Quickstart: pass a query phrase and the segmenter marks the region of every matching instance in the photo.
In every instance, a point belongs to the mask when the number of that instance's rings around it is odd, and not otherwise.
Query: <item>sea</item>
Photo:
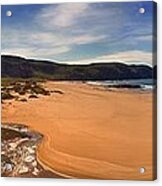
[[[130,79],[128,80],[113,80],[97,81],[87,81],[87,84],[94,85],[102,86],[107,87],[105,86],[109,87],[109,86],[113,87],[113,84],[115,88],[116,85],[124,85],[139,86],[141,90],[151,90],[156,87],[156,81],[153,79]]]

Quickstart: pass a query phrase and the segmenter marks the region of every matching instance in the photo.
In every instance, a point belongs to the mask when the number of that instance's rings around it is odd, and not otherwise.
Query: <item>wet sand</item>
[[[105,90],[81,83],[69,82],[48,82],[44,85],[50,90],[61,90],[63,94],[54,93],[49,96],[42,96],[37,99],[28,100],[27,102],[9,101],[12,104],[6,103],[2,105],[2,122],[7,123],[21,123],[27,125],[32,129],[37,131],[44,135],[43,141],[39,146],[37,154],[37,159],[43,167],[61,175],[65,177],[107,179],[130,179],[153,180],[152,162],[153,164],[152,149],[152,93],[127,90],[120,91],[116,90],[111,91]],[[139,173],[139,167],[145,167],[146,170],[144,174]]]

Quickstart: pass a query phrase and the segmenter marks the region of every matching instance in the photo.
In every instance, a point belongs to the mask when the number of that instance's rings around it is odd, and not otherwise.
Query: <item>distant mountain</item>
[[[27,78],[36,77],[41,78],[45,78],[55,80],[114,80],[131,79],[152,78],[153,76],[153,72],[154,70],[150,67],[146,65],[128,65],[121,63],[111,62],[113,63],[99,63],[84,65],[74,65],[60,64],[49,61],[43,61],[39,60],[27,59],[21,57],[11,56],[2,55],[1,58],[1,67],[2,71],[1,73],[2,77],[8,77]]]

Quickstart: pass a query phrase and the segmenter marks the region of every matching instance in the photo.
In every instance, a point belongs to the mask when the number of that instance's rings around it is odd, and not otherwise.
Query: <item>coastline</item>
[[[126,178],[129,179],[152,179],[152,173],[151,164],[152,154],[149,150],[152,143],[150,140],[142,141],[142,135],[145,135],[148,140],[151,134],[150,131],[152,124],[150,120],[145,118],[151,118],[152,110],[151,94],[147,92],[143,93],[126,90],[122,90],[122,94],[116,90],[105,91],[79,82],[48,82],[43,85],[50,90],[56,89],[63,91],[64,94],[53,94],[47,97],[41,97],[35,100],[31,100],[26,103],[11,101],[12,104],[4,103],[2,111],[2,122],[12,122],[25,123],[31,128],[41,133],[47,137],[48,143],[44,139],[41,143],[38,152],[38,162],[40,157],[48,162],[52,167],[50,168],[44,164],[41,164],[48,169],[55,170],[56,165],[58,172],[65,172],[73,177],[95,177],[99,179],[122,179]],[[130,139],[133,144],[131,150],[134,150],[139,151],[137,158],[140,164],[133,162],[134,156],[128,149],[123,149],[124,146],[130,146]],[[134,171],[138,171],[138,166],[145,161],[147,170],[146,174],[142,175]],[[123,159],[126,152],[132,159],[125,164]],[[137,127],[134,127],[138,134],[132,133],[133,129],[130,125],[129,122]],[[139,112],[144,116],[140,119],[138,116]],[[101,169],[100,171],[96,170],[100,163]],[[141,148],[145,149],[145,152],[140,152]],[[137,113],[138,114],[132,113],[138,108]],[[122,118],[123,115],[126,119],[124,122]],[[142,156],[146,156],[147,155],[146,161]],[[115,161],[117,157],[119,157],[119,161]],[[140,102],[141,108],[137,107]],[[39,113],[46,113],[45,116]],[[49,127],[43,127],[44,124]],[[138,127],[140,127],[140,131],[138,131]],[[101,149],[105,149],[102,153]],[[114,153],[114,157],[110,155]],[[115,144],[112,147],[111,143]],[[126,170],[129,166],[131,168]],[[123,175],[127,173],[126,177]],[[46,157],[43,155],[48,154]]]

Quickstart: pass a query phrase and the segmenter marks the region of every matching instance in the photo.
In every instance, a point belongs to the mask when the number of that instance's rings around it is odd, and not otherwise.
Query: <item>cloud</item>
[[[98,61],[104,62],[111,61],[124,61],[129,63],[134,62],[146,62],[150,64],[152,60],[149,52],[143,52],[147,50],[152,51],[152,40],[151,36],[152,28],[148,23],[148,18],[143,20],[146,14],[140,19],[136,14],[132,13],[132,4],[125,5],[113,3],[65,3],[63,4],[46,5],[37,7],[37,11],[31,9],[31,16],[34,18],[29,22],[28,14],[20,20],[25,20],[20,24],[23,25],[20,29],[15,29],[18,23],[19,26],[19,19],[15,21],[15,25],[2,25],[2,52],[4,53],[19,54],[27,57],[44,58],[53,60],[57,59],[62,60],[66,59],[70,63],[86,63]],[[26,19],[29,24],[26,24],[25,18]],[[141,24],[145,24],[141,28]],[[30,6],[25,8],[30,9]],[[89,59],[86,59],[88,55]],[[13,15],[12,19],[14,19]]]
[[[9,29],[11,30],[7,30],[3,31],[2,50],[3,53],[10,53],[16,55],[20,54],[21,55],[28,57],[36,57],[40,58],[40,57],[52,59],[56,58],[58,54],[59,55],[71,51],[73,46],[74,46],[92,43],[102,40],[104,40],[105,36],[103,35],[96,36],[87,34],[76,36],[74,35],[68,36],[57,33],[37,31],[37,32],[33,31],[29,31],[21,30]]]
[[[4,34],[3,35],[2,46],[3,44],[2,53],[3,54],[7,54],[18,55],[26,57],[35,58],[41,58],[55,60],[56,56],[62,54],[66,53],[71,51],[73,45],[81,45],[83,44],[96,42],[105,39],[104,35],[97,36],[89,35],[71,36],[67,37],[63,35],[51,33],[52,32],[41,32],[41,31],[36,33],[32,32],[20,31],[18,35],[17,30],[12,29],[14,30],[10,30]],[[66,61],[62,61],[71,64],[85,64],[103,62],[103,63],[108,62],[112,62],[141,63],[145,63],[152,64],[152,53],[150,52],[141,51],[137,50],[131,50],[133,51],[116,52],[112,54],[98,55],[98,57],[94,57],[89,59]],[[150,39],[150,37],[142,36],[138,40],[149,39]]]
[[[7,54],[18,55],[26,57],[43,58],[50,58],[52,59],[57,55],[68,52],[72,49],[67,45],[65,45],[61,44],[62,40],[55,35],[51,33],[37,32],[29,32],[22,30],[18,31],[14,29],[9,29],[11,30],[7,30],[3,33],[3,37],[2,44],[3,48],[1,49],[2,53],[3,54]]]
[[[103,40],[107,36],[103,35],[98,35],[98,36],[87,34],[77,35],[68,35],[68,36],[57,33],[57,34],[50,32],[41,32],[39,33],[30,33],[30,40],[31,40],[37,43],[44,43],[50,44],[54,47],[55,46],[62,46],[69,45],[67,46],[76,45],[89,44],[95,42]]]
[[[153,39],[153,35],[152,34],[150,35],[142,35],[138,37],[137,36],[137,40],[144,41],[152,41]]]
[[[62,4],[58,4],[46,6],[36,15],[34,19],[36,24],[40,25],[44,30],[57,31],[64,34],[81,34],[90,33],[95,35],[98,34],[102,34],[106,31],[107,31],[107,35],[109,32],[113,32],[118,29],[123,27],[125,16],[123,9],[119,6],[115,6],[110,4],[107,8],[106,3],[64,3]],[[105,30],[106,27],[108,30]]]
[[[5,49],[1,51],[1,54],[4,55],[12,55],[25,57],[33,55],[33,49],[27,48],[13,48],[9,49],[6,49],[5,51]]]
[[[113,54],[109,55],[105,55],[98,58],[102,60],[115,61],[131,62],[146,62],[151,63],[152,61],[152,54],[151,52],[147,52],[135,50],[134,51],[130,51],[120,52]]]
[[[51,57],[55,57],[53,56],[64,53],[69,51],[71,49],[65,46],[61,46],[63,47],[59,47],[52,50],[48,50],[45,48],[27,48],[29,47],[25,48],[13,48],[5,50],[2,50],[2,55],[13,55],[26,57],[33,58],[37,58],[37,59],[41,58],[48,59],[54,59]]]
[[[62,27],[62,28],[71,26],[76,23],[77,19],[83,15],[84,15],[84,11],[85,13],[88,9],[88,3],[67,3],[63,4],[57,5],[57,7],[50,6],[45,8],[41,11],[38,19],[42,19],[42,21],[44,21],[48,20],[48,24],[53,27],[57,26],[58,27]]]
[[[75,61],[65,61],[69,64],[85,64],[96,63],[103,62],[101,63],[116,62],[123,62],[128,64],[137,63],[146,63],[150,65],[152,65],[152,53],[150,52],[148,52],[135,50],[133,51],[129,51],[119,52],[112,54],[97,56],[99,57],[87,59]]]
[[[89,3],[64,3],[66,4],[53,5],[49,5],[44,7],[33,18],[34,22],[30,24],[34,27],[29,30],[24,28],[18,29],[13,28],[15,27],[3,28],[2,31],[2,52],[7,53],[20,54],[29,57],[36,57],[40,58],[40,56],[45,57],[51,58],[55,58],[59,55],[71,51],[74,46],[76,47],[80,45],[84,45],[97,42],[102,42],[107,36],[104,34],[99,34],[87,32],[85,31],[81,33],[73,34],[72,31],[67,32],[66,27],[72,27],[78,23],[78,19],[84,15],[88,11],[89,7]],[[56,30],[51,30],[50,28],[54,28]]]

